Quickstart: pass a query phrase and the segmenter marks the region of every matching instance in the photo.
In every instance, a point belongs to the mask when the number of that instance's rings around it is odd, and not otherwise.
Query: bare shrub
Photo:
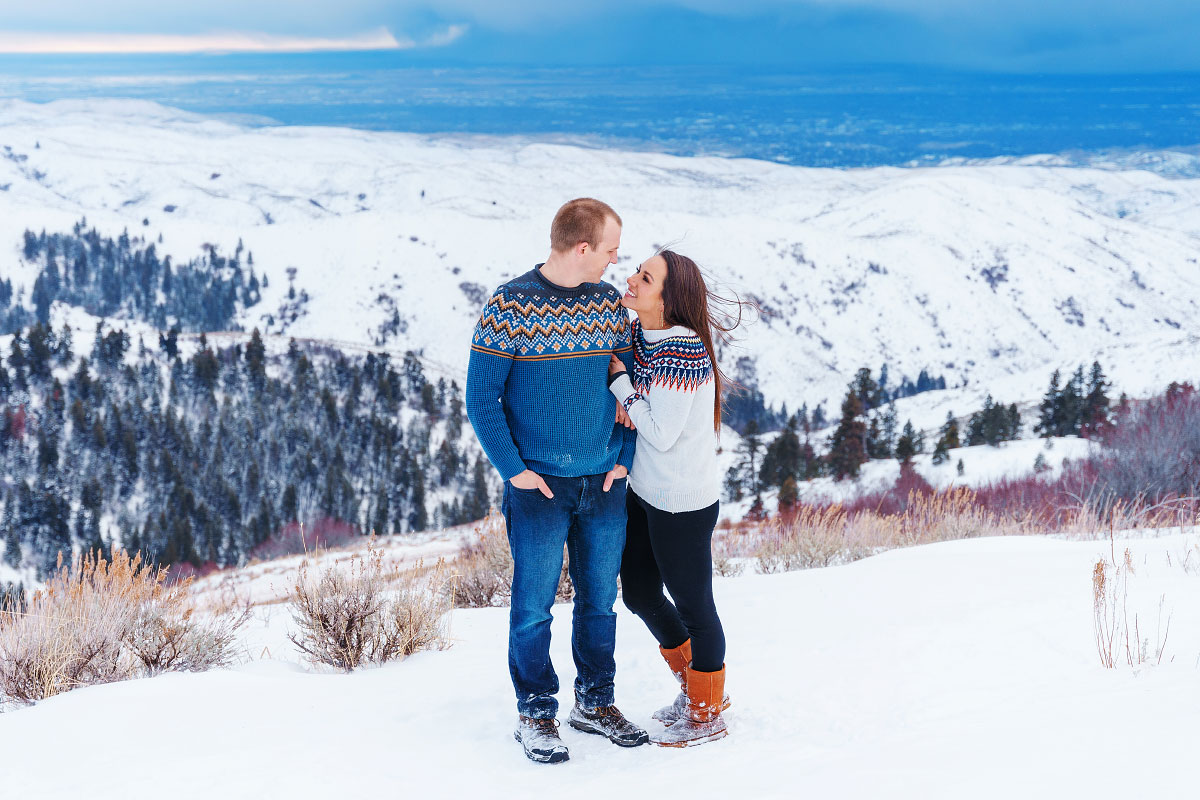
[[[446,584],[447,567],[440,559],[433,568],[422,575],[422,564],[413,567],[403,585],[384,607],[379,634],[370,651],[371,661],[378,663],[404,658],[422,650],[440,650],[450,646],[445,633],[445,615],[451,610]]]
[[[475,537],[462,546],[453,564],[451,579],[453,598],[456,606],[476,608],[507,605],[511,599],[513,562],[507,536],[505,519],[500,515],[493,512],[475,528]],[[565,547],[555,602],[566,602],[574,597],[574,588],[569,572],[569,556]]]
[[[454,574],[452,578],[452,588],[455,606],[477,608],[507,604],[511,594],[513,563],[507,539],[504,518],[493,512],[477,526],[475,538],[463,545],[454,563]]]
[[[167,670],[199,670],[226,665],[233,660],[234,633],[246,620],[246,615],[196,615],[188,581],[167,585],[165,569],[142,564],[140,558],[114,548],[109,561],[97,553],[75,558],[65,567],[60,557],[58,569],[44,588],[26,597],[23,609],[10,602],[0,612],[0,692],[11,701],[28,704],[77,687],[144,676]]]
[[[1165,497],[1194,497],[1200,494],[1200,394],[1189,384],[1172,384],[1164,395],[1148,400],[1124,414],[1103,441],[1104,451],[1098,458],[1098,489],[1130,503],[1139,497],[1156,501]]]
[[[201,671],[229,666],[233,661],[237,631],[251,618],[250,604],[230,608],[210,616],[199,616],[186,586],[176,584],[140,606],[137,618],[126,639],[126,644],[148,674],[152,675],[167,671]]]
[[[312,662],[350,671],[368,662],[379,663],[405,657],[422,649],[439,649],[448,645],[443,628],[445,615],[450,609],[450,593],[447,588],[445,564],[440,560],[432,570],[425,570],[421,563],[404,571],[399,565],[385,565],[382,552],[371,542],[365,556],[353,556],[345,567],[336,564],[312,574],[307,563],[301,566],[289,596],[293,618],[299,629],[288,637]]]
[[[731,577],[740,575],[744,570],[745,565],[740,558],[739,548],[725,536],[714,536],[711,546],[713,572],[722,577]]]

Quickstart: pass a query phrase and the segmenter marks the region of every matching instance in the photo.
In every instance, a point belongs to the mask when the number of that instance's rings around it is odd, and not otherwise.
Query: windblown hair
[[[569,252],[581,243],[586,243],[594,249],[598,246],[604,231],[606,220],[611,217],[619,225],[623,224],[621,219],[611,207],[601,201],[590,198],[577,198],[566,203],[557,212],[551,225],[551,249],[556,252]]]
[[[693,260],[668,249],[658,252],[666,260],[667,270],[662,292],[664,307],[663,314],[664,324],[685,326],[696,332],[707,350],[712,364],[716,391],[714,405],[714,429],[719,432],[721,422],[724,392],[740,388],[738,384],[727,377],[719,367],[714,342],[727,343],[731,340],[730,332],[741,324],[745,307],[755,307],[754,303],[743,300],[735,294],[733,299],[728,299],[709,290],[699,267]],[[736,307],[736,318],[731,307]]]

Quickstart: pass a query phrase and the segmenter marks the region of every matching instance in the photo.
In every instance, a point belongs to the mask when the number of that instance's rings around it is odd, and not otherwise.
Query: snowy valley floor
[[[959,541],[894,551],[846,566],[769,576],[751,574],[716,580],[716,591],[728,638],[729,739],[682,751],[647,746],[626,751],[562,726],[572,760],[556,767],[528,763],[511,737],[515,714],[506,668],[506,609],[460,610],[452,615],[452,648],[350,675],[320,674],[300,665],[285,638],[289,614],[278,605],[247,634],[247,648],[276,654],[229,671],[173,675],[77,690],[28,708],[0,714],[0,795],[8,800],[136,798],[591,797],[704,796],[850,798],[1182,798],[1196,795],[1196,711],[1200,703],[1200,536],[1194,532],[1116,542],[1117,561],[1132,550],[1127,604],[1154,660],[1168,616],[1171,624],[1160,666],[1101,668],[1093,632],[1092,566],[1110,554],[1110,541],[1066,541],[1035,537]],[[645,726],[653,709],[673,697],[672,683],[644,626],[621,607],[618,634],[618,705]],[[570,685],[569,606],[556,606],[553,657],[565,687]]]

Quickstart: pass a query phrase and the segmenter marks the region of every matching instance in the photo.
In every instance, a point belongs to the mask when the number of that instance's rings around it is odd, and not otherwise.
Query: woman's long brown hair
[[[741,323],[743,308],[752,304],[735,297],[732,301],[709,290],[699,267],[693,260],[665,248],[658,253],[666,260],[667,270],[662,292],[664,324],[685,326],[696,332],[710,355],[715,383],[714,428],[719,434],[723,404],[723,393],[738,386],[723,373],[718,364],[713,338],[724,344],[730,341],[729,333]],[[714,315],[714,306],[726,308],[737,306],[736,318],[726,310]]]

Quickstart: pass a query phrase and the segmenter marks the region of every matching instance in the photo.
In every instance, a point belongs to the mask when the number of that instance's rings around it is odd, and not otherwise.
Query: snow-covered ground
[[[728,637],[729,738],[682,752],[648,746],[626,751],[563,726],[572,760],[554,767],[527,763],[511,735],[515,714],[506,667],[506,608],[454,611],[451,649],[348,675],[321,673],[302,665],[284,638],[289,622],[283,607],[246,634],[249,641],[275,640],[268,657],[222,672],[174,675],[79,690],[0,716],[0,760],[5,798],[290,798],[405,796],[513,798],[543,795],[643,797],[697,793],[728,797],[949,798],[1185,798],[1195,796],[1195,710],[1200,703],[1200,533],[1179,532],[1115,543],[1032,537],[957,541],[889,552],[845,566],[777,575],[716,579],[716,595]],[[1128,613],[1145,639],[1151,665],[1101,668],[1093,631],[1092,569],[1098,559],[1124,560],[1125,546],[1131,550]],[[672,681],[642,623],[619,607],[617,701],[629,717],[650,726],[649,713],[673,695]],[[556,606],[553,657],[565,686],[572,680],[568,605]]]

